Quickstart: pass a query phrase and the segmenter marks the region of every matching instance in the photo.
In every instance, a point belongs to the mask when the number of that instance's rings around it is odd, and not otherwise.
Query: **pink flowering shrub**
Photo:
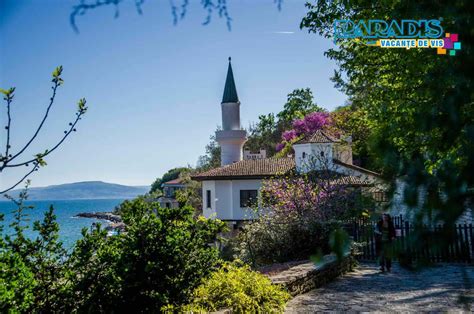
[[[306,126],[307,133],[311,134],[318,130],[322,129],[330,124],[330,118],[328,113],[322,112],[314,112],[309,114],[303,119]]]
[[[280,152],[286,145],[285,143],[278,143],[275,148],[276,152]]]
[[[327,128],[331,126],[331,119],[329,113],[323,112],[312,112],[305,116],[304,118],[295,120],[293,123],[293,129],[283,132],[282,137],[282,142],[276,145],[276,151],[279,152],[283,150],[287,145],[291,145],[294,141],[305,136],[310,135],[319,130]]]
[[[312,112],[307,115],[302,119],[295,120],[293,123],[293,129],[297,136],[305,135],[309,135],[330,125],[331,120],[329,114],[325,112]]]
[[[288,142],[296,138],[297,136],[297,132],[294,130],[288,130],[290,131],[285,131],[282,135],[282,139]]]
[[[238,237],[239,246],[238,257],[255,265],[263,265],[278,262],[285,262],[293,260],[306,259],[317,252],[326,253],[330,252],[329,241],[330,234],[340,227],[340,221],[352,207],[352,193],[343,186],[339,185],[328,184],[329,180],[315,180],[306,176],[287,176],[264,181],[260,191],[261,203],[263,208],[258,219],[245,227]]]
[[[261,191],[263,207],[271,208],[274,214],[280,214],[284,216],[293,218],[314,219],[325,221],[341,218],[347,210],[347,199],[351,194],[344,186],[330,184],[330,179],[314,181],[306,176],[288,176],[290,177],[277,178],[264,181]]]
[[[295,133],[295,134],[299,135],[306,134],[308,131],[308,129],[304,119],[298,119],[293,122],[293,129]]]

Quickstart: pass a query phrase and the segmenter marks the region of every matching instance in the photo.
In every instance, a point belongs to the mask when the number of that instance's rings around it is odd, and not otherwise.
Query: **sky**
[[[79,33],[75,33],[69,20],[72,7],[80,0],[0,0],[0,88],[16,87],[15,98],[12,105],[11,150],[18,151],[34,132],[43,115],[51,95],[51,73],[58,64],[64,67],[63,77],[65,82],[60,88],[50,115],[36,142],[24,153],[26,159],[56,143],[75,116],[76,102],[85,96],[89,110],[65,144],[46,158],[48,165],[31,176],[32,186],[43,186],[82,181],[101,181],[130,185],[149,185],[170,168],[196,164],[199,155],[205,154],[205,146],[221,121],[220,107],[229,57],[231,55],[234,75],[241,106],[241,121],[243,128],[258,120],[258,115],[281,111],[288,93],[297,88],[311,87],[318,105],[330,110],[345,103],[346,96],[336,90],[331,80],[336,64],[323,55],[334,44],[329,40],[299,29],[299,24],[306,11],[304,1],[286,0],[279,11],[273,0],[228,0],[228,11],[232,19],[230,31],[225,21],[214,14],[209,25],[202,25],[207,15],[198,1],[190,1],[185,18],[174,25],[169,1],[145,1],[142,7],[143,14],[138,14],[133,0],[125,0],[119,5],[119,17],[114,19],[115,9],[111,6],[94,9],[77,18]],[[5,169],[0,175],[0,188],[5,188],[18,180],[27,169]],[[3,126],[0,130],[0,147],[5,147],[6,133]],[[0,106],[1,123],[6,124],[6,106]]]

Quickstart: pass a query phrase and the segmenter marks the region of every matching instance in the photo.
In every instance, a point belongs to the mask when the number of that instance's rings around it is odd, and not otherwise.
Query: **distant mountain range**
[[[80,182],[48,186],[44,187],[29,188],[28,196],[28,200],[61,200],[84,199],[129,199],[144,194],[150,190],[150,186],[129,186],[98,181],[86,181],[84,182]],[[21,190],[19,189],[8,192],[10,196],[18,197]]]

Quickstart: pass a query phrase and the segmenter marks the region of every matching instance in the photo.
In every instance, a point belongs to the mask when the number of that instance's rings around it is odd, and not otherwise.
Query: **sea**
[[[25,233],[30,237],[36,237],[36,233],[32,231],[33,221],[42,220],[44,216],[44,212],[52,205],[60,227],[59,236],[66,249],[72,249],[76,241],[82,237],[81,232],[83,228],[90,228],[93,223],[100,223],[105,226],[109,223],[106,221],[96,219],[73,217],[77,214],[83,212],[108,212],[113,211],[116,206],[122,203],[125,199],[95,199],[91,200],[54,200],[28,201],[24,203],[35,207],[24,211],[28,215],[26,224],[30,227]],[[16,206],[13,202],[1,200],[0,203],[0,213],[5,215],[3,222],[0,222],[4,227],[3,234],[11,233],[13,229],[9,227],[13,219],[13,211]]]

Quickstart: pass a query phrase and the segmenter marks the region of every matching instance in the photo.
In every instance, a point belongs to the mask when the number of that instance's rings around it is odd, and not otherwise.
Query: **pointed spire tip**
[[[239,102],[235,85],[232,68],[231,62],[231,57],[229,57],[229,62],[226,80],[225,84],[223,97],[222,102],[223,103],[235,103]]]

